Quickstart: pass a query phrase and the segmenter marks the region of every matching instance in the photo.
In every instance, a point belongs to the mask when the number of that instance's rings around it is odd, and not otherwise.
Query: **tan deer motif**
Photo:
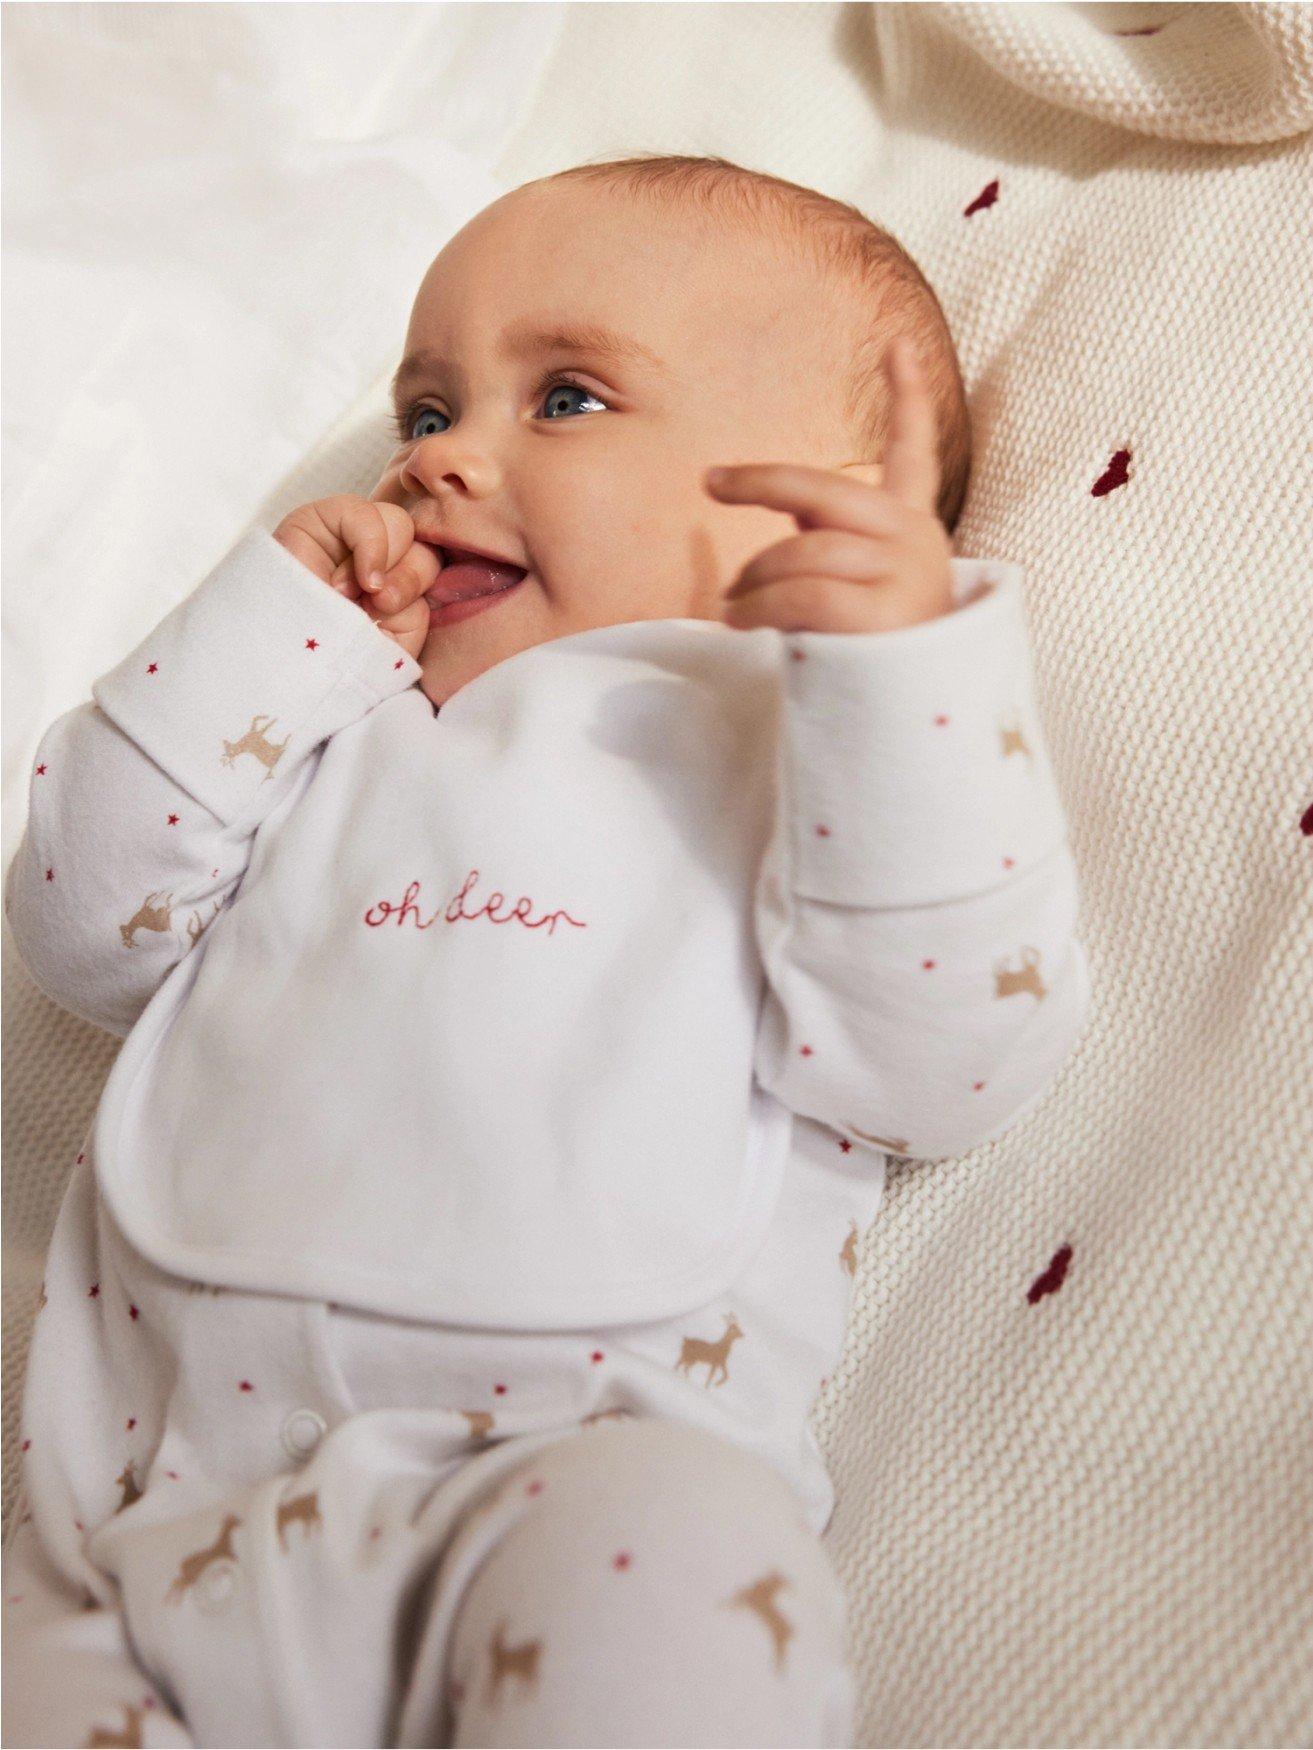
[[[273,769],[290,741],[291,734],[280,744],[271,743],[263,732],[277,719],[270,715],[262,716],[258,714],[252,717],[250,726],[237,742],[229,742],[226,738],[222,738],[225,751],[218,762],[230,767],[242,753],[249,753],[268,768],[263,781],[268,781],[273,775]]]
[[[38,1300],[36,1306],[36,1310],[38,1311],[45,1307],[49,1299],[46,1294],[44,1280],[41,1281]]]
[[[193,947],[221,909],[222,901],[217,898],[214,902],[214,909],[209,919],[202,923],[198,912],[193,910],[187,926],[187,933]]]
[[[996,998],[1002,998],[1016,993],[1030,992],[1039,1000],[1043,1000],[1048,993],[1038,969],[1041,954],[1035,948],[1027,946],[1021,949],[1022,968],[1016,971],[1010,970],[1006,957],[995,964]]]
[[[726,1605],[747,1607],[757,1614],[770,1632],[774,1644],[776,1669],[781,1669],[784,1663],[787,1642],[795,1632],[793,1625],[783,1616],[775,1602],[775,1595],[781,1587],[791,1583],[777,1571],[773,1571],[725,1601]]]
[[[194,1281],[189,1283],[187,1292],[194,1294],[204,1292],[217,1296],[223,1291],[221,1285],[209,1284],[199,1281]]]
[[[1000,723],[999,728],[1002,757],[1007,757],[1014,752],[1024,754],[1029,758],[1033,758],[1031,750],[1025,741],[1019,717],[1014,714],[1011,723]]]
[[[593,1425],[608,1419],[619,1418],[628,1418],[634,1413],[625,1407],[616,1407],[593,1413],[581,1419],[581,1425]]]
[[[733,1342],[745,1335],[733,1314],[725,1314],[726,1330],[715,1343],[694,1337],[687,1337],[682,1340],[681,1354],[675,1368],[687,1376],[696,1364],[708,1365],[708,1375],[703,1386],[710,1387],[713,1383],[722,1384],[728,1380],[727,1359]],[[720,1373],[719,1381],[715,1376]]]
[[[469,1439],[486,1439],[495,1425],[492,1413],[483,1410],[459,1412],[469,1423]]]
[[[224,1517],[222,1529],[212,1545],[183,1558],[178,1573],[165,1597],[165,1602],[180,1600],[185,1591],[194,1587],[199,1578],[211,1564],[221,1560],[236,1561],[236,1556],[232,1546],[232,1532],[243,1523],[236,1515],[229,1514]]]
[[[486,1699],[489,1704],[495,1704],[503,1678],[509,1675],[516,1675],[531,1688],[537,1681],[537,1665],[543,1644],[541,1640],[529,1641],[513,1647],[507,1646],[503,1638],[507,1624],[503,1619],[497,1626],[489,1646],[490,1668]]]
[[[318,1506],[316,1490],[292,1498],[278,1504],[276,1514],[276,1528],[280,1546],[285,1552],[289,1547],[285,1533],[288,1525],[299,1521],[305,1525],[307,1537],[311,1534],[315,1526],[323,1525]]]
[[[167,931],[170,927],[170,911],[173,897],[172,892],[165,894],[161,890],[148,894],[139,909],[128,922],[119,926],[124,944],[129,947],[135,946],[134,934],[138,928],[156,932]]]
[[[122,1491],[122,1497],[114,1513],[123,1511],[141,1497],[142,1491],[137,1484],[134,1472],[134,1461],[130,1459],[116,1481]]]
[[[850,1229],[839,1255],[841,1265],[849,1275],[855,1278],[858,1262],[857,1258],[858,1224],[853,1220],[850,1224]]]
[[[893,1154],[907,1156],[911,1154],[910,1145],[907,1139],[899,1138],[886,1138],[863,1131],[850,1122],[844,1126],[859,1137],[875,1144]]]
[[[103,1727],[93,1727],[91,1734],[85,1741],[85,1750],[100,1750],[104,1747],[125,1747],[129,1750],[140,1750],[142,1743],[141,1731],[143,1718],[143,1711],[124,1703],[125,1724],[122,1732],[115,1732]]]

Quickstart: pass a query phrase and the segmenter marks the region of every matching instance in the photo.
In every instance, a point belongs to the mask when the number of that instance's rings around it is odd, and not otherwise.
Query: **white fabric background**
[[[31,752],[42,729],[190,589],[245,527],[330,490],[368,490],[383,452],[384,389],[421,271],[455,228],[504,188],[578,161],[636,151],[715,152],[853,201],[900,236],[937,286],[959,342],[975,425],[978,463],[956,550],[1022,564],[1048,739],[1071,818],[1095,992],[1091,1028],[1050,1095],[1010,1136],[953,1164],[898,1165],[864,1252],[851,1340],[815,1420],[840,1497],[829,1539],[852,1595],[865,1744],[1299,1744],[1313,1739],[1313,1315],[1312,840],[1298,826],[1313,797],[1313,498],[1310,211],[1313,179],[1313,8],[1289,5],[833,5],[30,6],[5,10],[5,861],[22,831]],[[118,1043],[52,1008],[6,945],[5,1509],[11,1511],[22,1356],[57,1198]],[[1072,1248],[1062,1286],[1033,1300],[1027,1294],[1063,1246]],[[1098,484],[1128,450],[1124,484]]]

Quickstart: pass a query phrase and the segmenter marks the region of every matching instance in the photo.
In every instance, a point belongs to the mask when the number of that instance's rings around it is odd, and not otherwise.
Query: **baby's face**
[[[578,182],[531,185],[501,198],[466,225],[433,261],[418,292],[406,339],[405,356],[431,354],[433,360],[400,376],[396,401],[403,435],[371,497],[403,506],[421,524],[525,566],[525,581],[483,611],[431,630],[421,655],[423,691],[439,705],[468,681],[521,649],[595,626],[672,617],[721,619],[720,600],[744,564],[764,547],[799,532],[793,517],[761,507],[721,505],[704,491],[703,472],[712,465],[779,460],[837,469],[853,460],[833,361],[842,349],[819,290],[780,247],[750,243],[700,214],[658,212],[621,193]],[[528,333],[586,326],[607,329],[642,349],[636,356],[612,356],[593,345],[528,343]]]

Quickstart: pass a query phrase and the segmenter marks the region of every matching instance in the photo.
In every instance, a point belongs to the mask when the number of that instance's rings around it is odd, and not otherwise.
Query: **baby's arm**
[[[129,655],[91,686],[92,698],[55,720],[45,732],[33,763],[26,829],[4,881],[4,906],[20,955],[38,986],[60,1006],[120,1037],[126,1036],[152,997],[236,889],[248,865],[255,831],[293,784],[306,761],[328,738],[419,678],[421,666],[375,625],[363,610],[325,584],[263,528],[253,528]]]
[[[1018,569],[1008,564],[953,560],[955,610],[933,620],[887,633],[790,635],[785,658],[784,701],[777,761],[777,819],[756,892],[756,930],[769,984],[757,1047],[756,1078],[791,1109],[891,1153],[932,1159],[958,1156],[1010,1129],[1048,1090],[1082,1033],[1089,1005],[1089,973],[1077,933],[1078,891],[1063,809],[1041,734]],[[968,601],[977,583],[997,579],[992,592]]]

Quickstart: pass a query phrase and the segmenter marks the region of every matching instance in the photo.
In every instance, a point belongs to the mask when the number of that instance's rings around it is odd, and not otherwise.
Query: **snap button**
[[[303,1408],[290,1413],[284,1422],[282,1436],[284,1444],[290,1455],[298,1460],[308,1458],[320,1442],[326,1427],[326,1422],[317,1412]]]

